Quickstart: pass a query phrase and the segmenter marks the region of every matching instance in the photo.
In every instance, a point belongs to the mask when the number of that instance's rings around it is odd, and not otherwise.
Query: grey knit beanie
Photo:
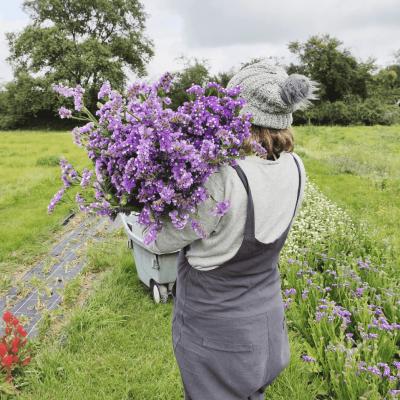
[[[317,89],[318,83],[303,75],[296,74],[288,75],[284,69],[268,60],[265,60],[258,63],[252,64],[244,68],[232,77],[227,86],[228,90],[239,85],[243,86],[240,97],[246,100],[246,103],[239,114],[246,114],[250,113],[254,116],[252,124],[277,130],[289,128],[293,121],[292,113],[297,110],[306,108],[311,104],[309,100],[314,100],[318,98],[314,93]]]

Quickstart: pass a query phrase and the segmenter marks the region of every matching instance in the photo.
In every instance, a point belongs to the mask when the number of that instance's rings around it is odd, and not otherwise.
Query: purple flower
[[[98,99],[100,99],[104,97],[104,96],[108,96],[111,92],[111,88],[109,83],[108,82],[104,84],[103,85],[101,88],[99,93],[98,94]]]
[[[305,361],[310,362],[314,362],[314,363],[317,361],[307,356],[303,355],[302,357]]]
[[[223,201],[223,202],[216,204],[217,212],[218,215],[220,216],[224,215],[231,206],[231,201]],[[214,215],[215,215],[215,213],[211,208],[210,213]]]
[[[76,201],[77,203],[84,202],[85,202],[85,199],[81,198],[79,194],[79,192],[77,192],[76,197]]]
[[[79,175],[66,161],[62,167],[64,188],[68,189],[80,182],[81,188],[86,188],[93,179],[95,201],[83,199],[87,194],[79,194],[78,202],[86,212],[96,211],[98,215],[107,215],[114,218],[116,212],[127,212],[121,208],[130,205],[130,201],[138,200],[144,206],[137,223],[153,228],[148,231],[146,244],[153,242],[161,231],[164,221],[169,218],[177,228],[182,229],[189,219],[189,212],[195,212],[198,205],[210,197],[204,186],[208,178],[224,165],[237,166],[236,158],[240,158],[239,149],[244,139],[250,136],[249,130],[251,114],[238,115],[237,111],[244,107],[245,101],[237,97],[241,91],[240,86],[229,90],[213,83],[207,86],[213,89],[213,93],[207,95],[204,88],[194,85],[187,91],[192,98],[175,111],[164,107],[171,102],[165,95],[173,77],[166,72],[154,85],[136,82],[129,86],[125,96],[113,91],[108,83],[104,84],[99,93],[99,98],[109,96],[107,100],[96,113],[98,121],[73,130],[74,143],[84,148],[93,164],[95,174],[86,170]],[[79,85],[74,89],[58,86],[54,90],[68,97],[74,96],[76,110],[83,110],[82,97],[85,90]],[[216,204],[215,210],[209,210],[213,214],[224,215],[231,205],[231,201],[225,200]],[[197,218],[191,220],[191,227],[205,240],[209,235]],[[59,196],[50,203],[49,214],[53,209]],[[256,144],[256,152],[266,153]],[[70,112],[63,111],[63,116],[70,116]],[[219,92],[219,97],[215,96],[215,91]]]
[[[383,363],[379,363],[378,366],[383,367],[384,367],[385,371],[384,370],[383,376],[390,376],[390,368],[387,364]]]
[[[396,370],[400,370],[400,362],[398,362],[394,361],[393,363],[392,361],[392,365],[393,365],[398,369]]]
[[[268,154],[267,150],[264,149],[261,144],[254,141],[251,141],[250,143],[253,148],[254,153],[261,158],[266,158]],[[231,143],[227,143],[228,146]]]
[[[69,110],[63,107],[62,106],[59,110],[59,114],[62,119],[66,118],[68,119],[72,118],[72,112]]]
[[[82,100],[83,94],[85,91],[86,90],[82,88],[81,85],[77,85],[75,89],[74,97],[75,103],[75,108],[77,111],[81,111],[83,107]]]
[[[201,238],[206,239],[208,236],[209,238],[209,233],[206,232],[200,221],[197,221],[193,219],[191,221],[191,227]]]
[[[178,211],[174,210],[176,211],[170,213],[171,220],[174,226],[178,229],[182,229],[184,228],[189,217],[189,214],[180,214],[178,218]]]
[[[85,188],[89,185],[90,181],[91,178],[93,174],[93,170],[87,171],[87,169],[86,167],[82,173],[82,179],[80,185],[84,188]]]
[[[74,95],[74,91],[72,88],[64,87],[60,85],[56,85],[53,89],[53,91],[58,93],[64,96],[65,97],[73,97]]]
[[[378,376],[382,379],[381,372],[377,367],[378,366],[368,366],[367,369],[367,371],[369,371]]]

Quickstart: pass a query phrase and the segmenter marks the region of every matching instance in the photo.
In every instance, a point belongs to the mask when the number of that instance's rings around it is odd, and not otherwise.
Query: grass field
[[[46,241],[55,230],[59,229],[61,219],[65,217],[69,210],[67,205],[60,206],[51,216],[47,215],[47,206],[54,195],[62,185],[61,170],[56,160],[60,156],[65,156],[79,168],[89,167],[91,163],[87,158],[84,150],[73,144],[72,137],[69,132],[19,132],[0,132],[0,250],[0,277],[9,276],[15,267],[32,262],[38,254],[42,253],[48,249],[48,245]]]
[[[99,286],[85,309],[74,308],[68,327],[67,347],[63,350],[51,335],[47,336],[43,343],[34,348],[38,352],[34,362],[27,368],[29,372],[16,378],[18,384],[25,385],[19,398],[24,399],[119,399],[149,399],[170,400],[183,399],[183,391],[178,367],[174,357],[171,341],[171,320],[173,304],[172,298],[165,304],[154,304],[149,295],[149,289],[138,279],[131,251],[125,249],[126,240],[125,233],[122,229],[105,243],[89,249],[86,270],[102,270],[104,274]],[[274,388],[269,390],[269,399],[289,399],[307,400],[314,398],[323,384],[323,380],[313,374],[309,367],[300,357],[303,347],[303,340],[299,334],[290,331],[292,362],[280,377]]]
[[[365,399],[372,400],[398,398],[387,391],[400,388],[398,380],[389,381],[387,377],[380,378],[373,372],[365,373],[357,367],[361,360],[372,366],[382,363],[393,370],[392,362],[400,361],[398,354],[399,335],[395,329],[383,328],[382,315],[392,324],[400,319],[400,313],[395,304],[400,304],[400,269],[398,225],[399,221],[399,173],[400,127],[342,128],[310,127],[296,128],[296,152],[303,160],[309,179],[301,211],[282,252],[280,261],[283,291],[296,288],[296,294],[284,294],[291,347],[291,363],[267,391],[266,399]],[[121,230],[110,237],[108,242],[89,249],[84,274],[94,270],[105,272],[86,309],[73,308],[69,317],[64,309],[68,337],[65,348],[60,348],[55,332],[49,331],[56,318],[43,327],[40,339],[31,342],[35,356],[25,373],[16,376],[15,385],[22,390],[21,399],[183,399],[183,390],[171,343],[171,329],[172,299],[165,305],[154,304],[150,298],[149,289],[138,280],[131,251],[125,250],[125,233]],[[330,325],[319,312],[321,298],[328,303],[326,312],[334,310],[332,301],[352,313],[351,320],[346,327],[338,316]],[[359,353],[352,357],[344,353],[352,347],[349,337],[354,339]],[[356,326],[363,327],[377,338],[363,339]],[[307,355],[317,362],[306,363],[300,355]],[[307,271],[310,266],[315,271],[311,274]],[[376,314],[370,311],[371,307],[377,308]],[[379,318],[380,328],[373,321]],[[323,351],[330,344],[330,352]]]
[[[400,248],[399,224],[400,220],[400,125],[388,127],[383,126],[363,127],[296,127],[295,132],[295,151],[303,160],[307,173],[311,180],[315,179],[315,182],[326,196],[348,212],[355,219],[365,219],[379,240],[386,238],[388,246]]]

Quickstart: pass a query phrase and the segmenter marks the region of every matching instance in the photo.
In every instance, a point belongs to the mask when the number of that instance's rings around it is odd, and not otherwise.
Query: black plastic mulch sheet
[[[82,269],[84,264],[80,260],[74,267],[69,267],[77,257],[77,252],[85,243],[90,238],[97,240],[104,240],[103,236],[97,236],[96,233],[103,225],[105,227],[103,232],[108,232],[120,226],[121,220],[119,215],[112,224],[108,217],[103,217],[96,221],[97,217],[94,215],[84,221],[74,230],[66,233],[68,236],[55,246],[49,254],[34,268],[23,277],[21,282],[27,282],[35,275],[41,280],[48,282],[52,295],[46,296],[43,288],[40,297],[41,303],[46,301],[46,306],[38,311],[34,308],[38,301],[38,289],[35,287],[26,297],[21,299],[15,304],[9,308],[9,311],[17,317],[24,315],[31,319],[29,324],[24,325],[24,330],[27,330],[27,337],[31,338],[35,338],[38,333],[37,323],[42,319],[41,313],[46,309],[53,310],[61,304],[62,300],[61,295],[57,292],[57,288],[64,288],[63,279],[67,282],[77,276]],[[0,314],[2,317],[7,310],[7,297],[9,297],[9,304],[11,304],[17,299],[18,287],[13,287],[5,296],[0,299]],[[55,258],[59,261],[52,265],[48,273],[44,277],[42,271],[45,265],[45,259],[49,256]],[[0,318],[0,337],[4,334],[5,322]],[[90,222],[94,221],[91,226],[85,226]],[[27,288],[32,286],[28,283]],[[76,243],[72,242],[76,239]]]

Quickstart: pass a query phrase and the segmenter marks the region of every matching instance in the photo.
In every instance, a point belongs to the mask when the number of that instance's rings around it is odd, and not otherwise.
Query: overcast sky
[[[166,71],[175,71],[183,68],[175,59],[182,54],[209,59],[212,73],[227,70],[255,57],[266,56],[284,57],[284,63],[296,62],[296,58],[287,49],[287,44],[292,41],[304,42],[312,35],[328,33],[344,42],[343,47],[350,49],[353,55],[364,60],[369,56],[377,56],[379,65],[386,66],[393,58],[392,53],[400,49],[400,0],[394,0],[284,0],[276,1],[262,0],[141,0],[149,16],[147,23],[146,34],[155,42],[155,56],[148,66],[148,80],[157,78]],[[0,0],[0,79],[7,81],[12,79],[12,70],[5,61],[8,52],[4,32],[20,30],[29,23],[28,16],[21,11],[22,0]]]

